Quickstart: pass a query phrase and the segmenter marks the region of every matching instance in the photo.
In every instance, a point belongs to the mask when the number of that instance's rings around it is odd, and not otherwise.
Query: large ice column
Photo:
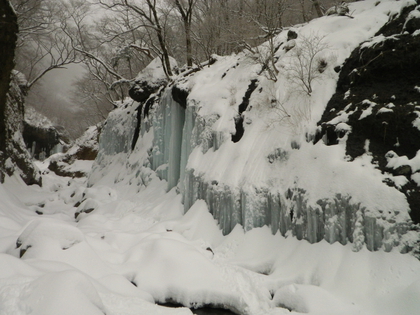
[[[179,104],[172,100],[171,101],[171,115],[170,126],[171,126],[169,147],[168,158],[168,190],[176,186],[178,182],[180,177],[181,165],[181,161],[182,137],[182,133],[185,117],[185,111]]]
[[[240,195],[240,201],[242,217],[242,224],[246,230],[250,230],[255,227],[261,227],[265,225],[269,226],[271,223],[271,209],[268,205],[268,198],[269,194],[266,190],[257,191],[253,191],[250,189],[245,190],[241,188]]]
[[[155,115],[155,119],[153,123],[154,131],[154,146],[152,154],[152,167],[158,174],[161,178],[168,181],[168,191],[177,185],[181,174],[181,163],[183,136],[183,132],[185,117],[185,109],[181,107],[178,103],[173,100],[170,90],[168,88],[164,93],[160,102],[159,107]]]
[[[197,128],[195,128],[195,123],[197,115],[196,114],[196,106],[187,106],[185,113],[185,120],[183,129],[182,140],[181,154],[180,161],[180,174],[179,187],[181,194],[185,195],[185,189],[186,169],[189,156],[195,146],[196,146],[199,136],[197,132]]]
[[[204,118],[197,114],[197,106],[193,103],[189,103],[186,109],[179,105],[173,98],[169,87],[164,93],[160,101],[159,106],[155,113],[153,122],[154,134],[154,147],[152,153],[152,167],[162,179],[168,180],[168,190],[178,185],[181,194],[186,195],[187,186],[191,186],[186,174],[187,165],[190,154],[196,146],[201,145],[203,152],[205,152],[211,148],[218,149],[225,139],[223,133],[212,131],[210,127],[220,117],[216,115]],[[188,210],[191,205],[187,202],[185,209]]]

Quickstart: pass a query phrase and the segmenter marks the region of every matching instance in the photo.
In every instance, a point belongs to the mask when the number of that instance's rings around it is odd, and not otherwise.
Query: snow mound
[[[302,313],[308,313],[328,315],[338,315],[365,314],[357,307],[352,303],[341,300],[327,291],[317,286],[290,284],[292,285],[287,285],[277,290],[274,295],[273,302],[276,306],[286,308],[293,312]]]
[[[151,236],[132,249],[128,255],[128,261],[132,266],[133,281],[140,289],[150,293],[156,301],[163,303],[168,302],[175,302],[190,307],[196,308],[208,305],[230,309],[236,313],[243,314],[254,314],[262,310],[269,310],[269,292],[253,286],[253,280],[248,273],[231,266],[212,261],[213,253],[207,250],[193,245],[168,232],[168,236],[157,237]]]
[[[23,293],[21,307],[34,315],[76,315],[102,315],[107,312],[96,289],[87,276],[80,272],[73,270],[61,271],[63,272],[49,273],[40,277],[28,285]]]
[[[26,259],[29,255],[30,256],[28,251],[30,248],[35,249],[41,247],[47,248],[50,247],[58,247],[63,250],[67,250],[74,245],[83,241],[84,239],[83,233],[76,227],[63,221],[49,218],[44,218],[40,219],[36,219],[29,222],[17,239],[15,248],[20,249],[20,256],[21,258],[24,254]]]

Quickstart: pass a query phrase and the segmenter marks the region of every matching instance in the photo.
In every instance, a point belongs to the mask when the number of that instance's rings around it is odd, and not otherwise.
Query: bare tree
[[[80,108],[79,112],[83,113],[83,120],[86,121],[87,126],[95,124],[100,121],[105,120],[109,112],[113,107],[113,101],[110,100],[104,90],[103,86],[100,81],[96,80],[90,73],[86,73],[83,77],[74,83],[74,93],[72,98],[74,102],[78,104]]]
[[[116,0],[99,0],[94,3],[98,6],[92,8],[106,11],[104,15],[97,20],[88,19],[91,8],[85,1],[77,0],[70,0],[65,11],[67,16],[63,20],[62,29],[71,40],[73,48],[78,54],[84,58],[84,62],[90,74],[90,80],[82,79],[94,85],[96,90],[101,85],[103,93],[107,95],[107,100],[114,104],[128,95],[128,89],[138,72],[157,56],[161,58],[167,77],[172,76],[172,69],[169,63],[169,54],[166,39],[166,23],[169,13],[162,10],[158,7],[156,1],[146,1],[138,5],[134,1]]]
[[[309,12],[311,11],[307,9],[306,2],[308,1],[304,0],[299,0],[297,4],[298,6],[298,12],[300,12],[300,16],[301,16],[303,22],[308,22],[311,18],[312,12]]]
[[[81,62],[74,50],[68,37],[61,31],[60,24],[60,3],[52,0],[12,0],[11,2],[16,12],[20,31],[19,30],[16,54],[17,69],[26,75],[28,81],[27,86],[28,90],[41,79],[47,73],[54,69],[65,68],[68,64]]]
[[[184,28],[185,36],[185,43],[187,59],[187,67],[191,67],[193,63],[192,48],[191,32],[193,12],[194,7],[197,1],[195,0],[187,0],[183,1],[179,0],[175,0],[175,5],[177,9],[181,16]]]
[[[322,17],[323,15],[323,10],[321,9],[321,5],[319,1],[317,0],[311,0],[312,3],[317,13],[318,17]]]
[[[322,54],[330,48],[324,40],[324,36],[317,34],[312,34],[308,36],[300,35],[299,43],[291,51],[292,61],[286,70],[289,72],[289,79],[302,89],[306,94],[310,96],[313,90],[313,82],[319,79],[321,75],[327,66],[329,61],[327,57]]]
[[[221,55],[228,54],[242,50],[241,43],[245,36],[252,28],[247,27],[245,19],[241,12],[241,1],[231,0],[233,1],[219,0],[198,0],[195,6],[195,15],[193,21],[194,25],[191,32],[193,45],[197,59],[202,61],[210,58],[212,54],[216,54]]]
[[[140,4],[136,4],[136,2],[127,0],[99,0],[96,2],[105,8],[112,10],[122,10],[129,9],[131,13],[137,15],[142,24],[138,26],[153,30],[154,34],[157,38],[158,43],[163,66],[168,77],[173,76],[169,56],[169,51],[166,40],[164,25],[166,16],[160,8],[159,8],[157,0],[145,0]]]
[[[288,0],[276,1],[267,0],[269,1],[261,1],[251,2],[248,18],[251,21],[257,26],[258,38],[265,41],[262,45],[254,47],[246,42],[243,42],[244,47],[252,53],[252,57],[261,65],[261,73],[266,73],[268,80],[277,81],[278,70],[276,64],[278,57],[276,57],[276,53],[280,46],[280,45],[276,40],[276,35],[283,31],[282,18],[285,13],[290,7]]]

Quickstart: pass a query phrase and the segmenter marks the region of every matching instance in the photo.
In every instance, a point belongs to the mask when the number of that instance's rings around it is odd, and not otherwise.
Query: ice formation
[[[118,165],[120,171],[114,178],[114,183],[130,177],[130,184],[147,186],[154,174],[167,182],[167,191],[174,190],[181,195],[185,213],[198,200],[204,200],[225,234],[230,233],[238,223],[247,230],[268,225],[274,234],[278,231],[285,236],[290,234],[313,243],[323,240],[345,244],[351,242],[356,251],[366,245],[369,250],[383,249],[390,252],[396,246],[402,253],[411,249],[410,238],[406,236],[411,224],[408,204],[403,194],[384,183],[385,176],[376,168],[368,151],[361,157],[352,161],[348,160],[344,148],[345,139],[334,147],[312,142],[318,121],[327,102],[333,93],[338,75],[334,69],[341,64],[354,48],[371,37],[386,23],[391,12],[398,14],[402,4],[387,2],[376,5],[372,4],[351,4],[354,20],[346,17],[325,17],[295,28],[298,36],[292,49],[283,49],[287,42],[287,31],[281,32],[274,42],[277,48],[274,56],[279,72],[275,82],[268,76],[258,58],[250,52],[224,57],[214,56],[212,65],[188,75],[180,74],[174,83],[154,93],[143,104],[129,101],[110,115],[101,138],[99,155],[89,181],[93,185]],[[321,56],[325,63],[312,84],[312,91],[306,90],[295,76],[296,49],[304,49],[304,42],[314,37],[323,43]],[[141,136],[131,151],[135,125]],[[186,100],[175,102],[173,94],[181,90]],[[257,53],[266,54],[268,48],[262,44]],[[148,113],[143,112],[147,104]]]

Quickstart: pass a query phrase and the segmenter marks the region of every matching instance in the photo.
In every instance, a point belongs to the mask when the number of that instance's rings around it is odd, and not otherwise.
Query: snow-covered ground
[[[137,123],[133,114],[138,103],[125,103],[111,114],[104,132],[99,155],[88,180],[57,176],[47,170],[45,163],[37,163],[43,174],[43,187],[27,187],[16,177],[8,178],[0,187],[0,315],[68,315],[193,314],[194,308],[210,305],[245,315],[307,314],[314,315],[417,315],[420,309],[420,262],[410,254],[400,254],[398,247],[386,253],[384,247],[375,252],[367,251],[365,243],[353,244],[328,243],[324,240],[314,244],[295,238],[290,231],[283,236],[266,226],[258,227],[236,225],[228,235],[223,235],[204,200],[191,198],[188,212],[184,213],[188,187],[183,187],[186,169],[203,180],[232,190],[269,188],[283,193],[295,184],[308,192],[308,204],[339,194],[348,195],[376,215],[384,217],[384,222],[408,220],[408,206],[404,195],[382,183],[385,177],[371,162],[368,144],[364,156],[351,162],[346,159],[344,145],[327,146],[320,142],[315,145],[305,141],[305,132],[312,132],[334,90],[338,75],[334,71],[360,42],[369,39],[394,14],[412,1],[367,1],[351,3],[350,9],[355,18],[331,16],[312,21],[309,25],[295,28],[301,37],[319,35],[329,45],[328,66],[319,80],[314,81],[312,94],[293,93],[296,87],[288,74],[293,58],[281,49],[277,54],[280,71],[276,83],[258,71],[262,66],[250,52],[218,58],[214,65],[175,83],[189,91],[187,110],[184,114],[165,91],[162,96],[174,110],[169,117],[174,120],[152,124],[145,120],[134,148],[132,142]],[[235,143],[228,138],[235,128],[236,106],[242,101],[251,80],[257,78],[264,92],[251,95],[249,108],[244,114],[245,132],[241,140]],[[201,124],[188,125],[188,115],[202,117],[200,143],[192,141]],[[177,303],[193,308],[170,308],[157,305],[167,302]],[[92,162],[79,160],[74,167],[87,171]],[[285,122],[285,112],[298,116],[301,120]],[[160,147],[159,127],[168,128]],[[182,115],[186,116],[183,129],[176,125]],[[247,195],[251,202],[250,209],[258,208],[258,202]],[[273,98],[277,111],[266,110]],[[285,42],[287,31],[276,39]],[[301,149],[289,148],[292,140]],[[310,113],[304,110],[310,103]],[[341,122],[346,129],[344,116]]]
[[[228,236],[223,236],[204,201],[197,201],[185,215],[178,195],[165,193],[166,182],[157,180],[142,192],[129,198],[106,186],[86,188],[82,179],[75,180],[48,174],[44,176],[44,188],[26,186],[16,178],[9,178],[0,188],[0,314],[79,315],[105,314],[109,315],[142,314],[192,314],[187,308],[165,308],[154,303],[171,301],[194,307],[210,304],[231,309],[239,314],[325,314],[416,315],[420,307],[420,262],[412,256],[398,253],[372,252],[365,249],[355,253],[350,245],[329,244],[325,241],[313,244],[272,233],[268,227],[257,228],[245,233],[239,225]],[[82,213],[75,219],[75,200],[82,199],[95,203],[96,210],[88,214]]]

